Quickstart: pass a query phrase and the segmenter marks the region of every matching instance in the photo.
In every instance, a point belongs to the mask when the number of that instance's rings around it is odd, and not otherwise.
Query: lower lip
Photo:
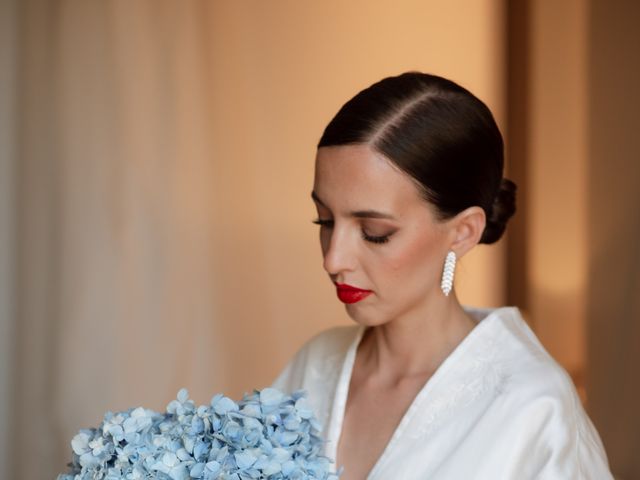
[[[346,304],[353,304],[358,302],[369,296],[373,292],[369,291],[355,290],[337,288],[337,295],[340,301]]]

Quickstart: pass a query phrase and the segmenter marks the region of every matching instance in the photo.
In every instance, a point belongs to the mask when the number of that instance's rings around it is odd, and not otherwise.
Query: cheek
[[[413,239],[405,244],[400,248],[390,254],[385,260],[386,268],[389,273],[390,280],[400,282],[416,282],[420,284],[430,283],[440,270],[440,252],[439,245],[436,238],[432,235],[423,235]]]

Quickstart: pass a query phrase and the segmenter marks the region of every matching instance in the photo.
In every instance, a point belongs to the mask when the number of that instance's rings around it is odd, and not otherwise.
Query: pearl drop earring
[[[456,261],[456,255],[454,251],[450,250],[447,254],[445,261],[443,273],[441,283],[441,288],[445,296],[448,296],[452,288],[454,276]]]

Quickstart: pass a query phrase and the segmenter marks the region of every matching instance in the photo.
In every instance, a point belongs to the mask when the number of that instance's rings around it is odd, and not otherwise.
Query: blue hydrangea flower
[[[58,480],[141,480],[151,478],[162,480],[244,480],[257,479],[280,480],[337,480],[339,476],[331,472],[331,460],[321,455],[323,441],[320,436],[320,427],[303,391],[288,396],[275,389],[266,388],[246,395],[237,403],[221,394],[215,395],[209,405],[195,406],[186,389],[181,389],[162,414],[141,407],[117,413],[107,412],[100,427],[80,430],[71,443],[73,454],[69,472],[58,476]]]

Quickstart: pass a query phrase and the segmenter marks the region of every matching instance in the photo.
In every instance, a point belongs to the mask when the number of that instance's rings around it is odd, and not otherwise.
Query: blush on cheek
[[[437,244],[432,236],[428,236],[421,238],[417,238],[412,242],[403,246],[403,248],[398,250],[395,255],[387,259],[386,266],[390,276],[399,281],[403,280],[410,281],[414,279],[421,283],[434,275],[440,268],[440,257],[438,253],[439,249]]]
[[[407,244],[401,249],[399,249],[393,257],[389,259],[390,263],[390,267],[394,270],[399,270],[419,264],[422,264],[430,258],[433,254],[434,247],[433,242],[425,239],[418,238]]]

